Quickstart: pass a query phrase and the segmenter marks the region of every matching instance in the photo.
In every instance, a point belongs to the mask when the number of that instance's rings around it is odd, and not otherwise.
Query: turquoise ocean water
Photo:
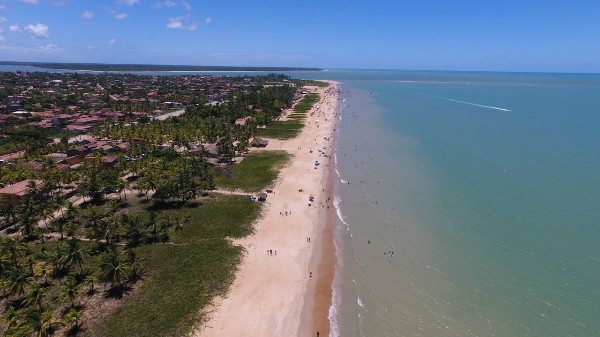
[[[334,334],[340,336],[600,336],[600,125],[600,75],[590,75],[367,71],[346,73],[342,77],[344,99],[336,149],[338,179],[336,200],[341,221],[337,224],[336,246],[340,257],[334,287],[335,294],[331,314]]]
[[[340,219],[335,225],[335,240],[338,256],[331,316],[333,336],[600,336],[600,75],[446,72],[332,70],[321,72],[291,72],[292,77],[339,80],[344,91],[336,144],[336,210]],[[172,75],[176,73],[147,73],[154,75]],[[236,77],[241,73],[225,73]]]

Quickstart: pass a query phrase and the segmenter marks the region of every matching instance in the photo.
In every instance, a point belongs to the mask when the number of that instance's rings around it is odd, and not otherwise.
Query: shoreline
[[[317,330],[323,337],[329,335],[330,324],[328,316],[332,298],[331,286],[335,270],[335,251],[332,226],[335,209],[333,205],[333,162],[332,155],[339,110],[339,88],[337,82],[329,81],[329,87],[313,89],[321,94],[321,98],[306,115],[305,124],[301,132],[296,138],[285,140],[271,140],[266,150],[285,150],[293,156],[286,167],[282,168],[265,205],[263,217],[255,224],[255,234],[233,242],[245,248],[245,253],[236,273],[236,277],[226,297],[214,299],[212,306],[207,310],[209,318],[197,326],[191,336],[290,336],[296,334],[306,336],[315,336]],[[309,196],[314,196],[314,201],[309,203]]]

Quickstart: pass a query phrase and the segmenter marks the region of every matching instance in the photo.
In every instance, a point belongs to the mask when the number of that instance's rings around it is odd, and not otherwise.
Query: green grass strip
[[[317,93],[311,93],[309,94],[308,94],[299,101],[294,107],[294,112],[297,113],[305,113],[309,111],[315,103],[317,103],[320,99],[320,95]]]
[[[228,189],[239,189],[249,192],[256,192],[264,189],[273,183],[277,177],[279,169],[288,162],[290,155],[284,151],[257,151],[250,154],[244,158],[241,162],[225,168],[219,168],[215,170],[215,183],[219,188]]]
[[[295,138],[299,134],[305,124],[302,121],[298,119],[293,120],[283,121],[275,121],[269,124],[266,129],[257,131],[257,136],[262,137],[272,138],[279,139],[288,139]]]

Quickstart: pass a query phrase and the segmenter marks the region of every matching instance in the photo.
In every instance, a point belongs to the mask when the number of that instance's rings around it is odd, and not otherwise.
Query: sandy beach
[[[337,119],[339,96],[336,83],[332,82],[329,88],[312,88],[321,94],[321,100],[307,113],[306,124],[299,136],[288,141],[270,140],[267,150],[284,150],[293,155],[290,163],[280,171],[279,177],[272,187],[274,192],[268,196],[263,216],[256,225],[256,234],[234,242],[245,247],[246,252],[229,293],[226,298],[218,298],[210,309],[210,319],[197,328],[192,335],[200,337],[225,336],[316,336],[318,330],[321,336],[329,336],[329,321],[327,316],[331,299],[331,282],[333,277],[335,261],[330,214],[334,213],[331,178],[329,174],[334,132]],[[308,201],[312,195],[315,201]]]

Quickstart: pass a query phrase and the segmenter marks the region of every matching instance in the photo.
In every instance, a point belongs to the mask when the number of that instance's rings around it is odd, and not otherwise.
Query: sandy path
[[[256,234],[235,242],[246,248],[246,254],[227,297],[216,301],[209,321],[200,326],[192,335],[209,337],[216,336],[296,336],[300,331],[313,330],[313,319],[306,317],[305,299],[311,300],[317,280],[319,256],[321,249],[319,236],[325,228],[327,195],[326,188],[329,159],[332,152],[333,132],[337,118],[338,93],[333,86],[329,90],[318,88],[323,98],[309,113],[304,129],[297,138],[284,141],[272,140],[266,149],[285,150],[294,155],[292,162],[280,171],[280,177],[273,189],[275,193],[268,196],[265,215],[256,225]],[[309,207],[309,198],[314,195],[314,202]],[[274,254],[268,254],[267,250],[272,250]],[[321,165],[315,166],[317,159]],[[327,335],[321,331],[321,336]]]

